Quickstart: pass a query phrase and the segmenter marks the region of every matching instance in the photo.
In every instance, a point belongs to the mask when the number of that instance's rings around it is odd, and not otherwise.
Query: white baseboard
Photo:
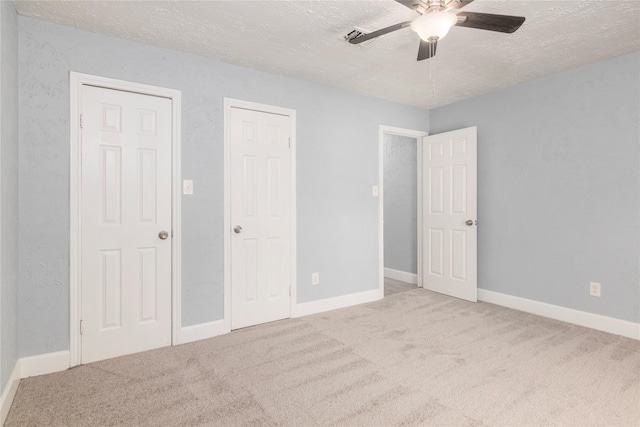
[[[0,426],[4,424],[17,390],[20,379],[40,375],[63,371],[70,367],[70,351],[60,351],[58,352],[50,353],[18,359],[15,365],[11,375],[0,397]]]
[[[293,308],[291,317],[294,318],[328,311],[347,307],[370,302],[384,298],[384,291],[380,289],[374,289],[376,290],[365,291],[357,293],[314,301],[305,303],[296,304]]]
[[[0,426],[4,424],[5,421],[10,409],[18,387],[20,379],[20,360],[17,360],[13,370],[10,376],[0,397]]]
[[[178,344],[182,344],[210,338],[230,332],[224,320],[219,320],[196,325],[183,327],[180,330],[178,340]]]
[[[532,300],[486,290],[484,289],[478,289],[478,299],[490,303],[570,323],[638,340],[640,340],[640,324],[597,314],[577,310]]]
[[[25,378],[33,376],[42,375],[67,370],[70,366],[70,352],[68,350],[43,354],[35,356],[20,358],[20,372],[21,378]]]
[[[405,282],[417,285],[418,281],[417,274],[410,273],[402,271],[392,269],[388,268],[384,268],[384,276],[388,278]]]

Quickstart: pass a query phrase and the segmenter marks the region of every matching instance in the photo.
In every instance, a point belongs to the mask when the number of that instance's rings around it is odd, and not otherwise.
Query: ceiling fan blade
[[[508,33],[514,33],[524,22],[526,18],[517,16],[501,15],[472,12],[461,12],[457,14],[458,18],[458,22],[456,26],[487,30]]]
[[[432,58],[436,53],[437,44],[437,40],[431,42],[422,40],[421,39],[417,59],[419,61],[426,59]]]
[[[349,40],[349,43],[354,44],[358,44],[372,39],[397,30],[410,26],[412,21],[407,21],[387,27]]]

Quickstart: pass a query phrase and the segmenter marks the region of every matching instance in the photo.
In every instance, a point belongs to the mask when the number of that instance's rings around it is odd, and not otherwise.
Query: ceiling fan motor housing
[[[447,8],[447,3],[460,3],[460,0],[401,0],[397,0],[402,4],[416,11],[421,14],[424,14],[431,11],[436,11],[443,10]]]

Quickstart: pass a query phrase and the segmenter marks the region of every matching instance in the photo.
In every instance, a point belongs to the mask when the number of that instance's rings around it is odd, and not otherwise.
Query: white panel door
[[[81,168],[81,361],[85,363],[171,345],[171,164],[172,126],[171,103],[169,99],[83,85],[82,91]]]
[[[231,107],[229,122],[230,129],[231,223],[231,260],[231,328],[235,329],[290,317],[291,251],[291,174],[290,117],[281,115]]]
[[[477,146],[476,126],[464,129],[428,136],[423,139],[422,160],[423,167],[422,180],[423,195],[422,208],[423,233],[422,242],[422,280],[423,288],[470,301],[477,301]]]

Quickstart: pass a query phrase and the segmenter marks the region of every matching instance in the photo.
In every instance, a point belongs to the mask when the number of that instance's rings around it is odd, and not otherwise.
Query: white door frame
[[[297,297],[296,231],[296,110],[224,97],[224,104],[224,289],[224,314],[223,321],[225,333],[231,331],[231,209],[230,199],[231,183],[231,166],[230,116],[231,108],[237,108],[287,116],[290,118],[291,158],[291,252],[291,268],[290,272],[291,294],[291,318],[294,314]]]
[[[81,260],[80,220],[81,196],[80,115],[82,99],[82,86],[85,85],[161,97],[170,99],[172,103],[172,230],[172,339],[172,345],[180,344],[181,315],[181,183],[180,158],[181,148],[181,91],[74,72],[70,72],[70,337],[70,366],[75,366],[81,363],[80,317],[81,309]]]
[[[417,269],[418,281],[417,286],[422,288],[422,266],[420,261],[422,257],[422,164],[421,156],[422,150],[422,140],[429,132],[401,128],[383,125],[379,125],[379,132],[378,155],[379,162],[378,166],[379,186],[379,282],[379,289],[384,293],[384,187],[383,183],[384,171],[384,138],[385,134],[395,135],[415,138],[417,146],[417,230],[418,234],[417,239]]]

